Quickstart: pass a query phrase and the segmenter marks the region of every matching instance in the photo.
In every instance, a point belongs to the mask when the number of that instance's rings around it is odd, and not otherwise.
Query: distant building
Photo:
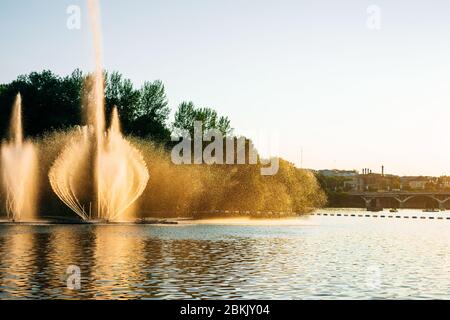
[[[356,177],[358,174],[359,173],[355,170],[345,170],[329,169],[326,169],[322,170],[318,170],[318,173],[326,177],[350,177],[348,178]]]
[[[415,180],[413,181],[409,181],[409,187],[412,189],[421,189],[421,190],[425,189],[426,185],[429,182],[425,181]]]
[[[359,178],[357,177],[351,177],[353,178],[349,178],[349,180],[344,181],[344,189],[346,190],[357,191],[359,188]]]
[[[424,176],[412,177],[407,176],[405,177],[401,177],[400,180],[401,184],[400,185],[401,189],[421,190],[425,189],[428,183],[432,183],[433,182],[433,178]]]
[[[439,179],[439,187],[443,189],[449,189],[450,187],[450,177],[442,177],[440,178]]]
[[[351,191],[357,189],[358,181],[358,172],[355,170],[347,170],[327,169],[322,170],[318,170],[317,173],[325,178],[327,188],[331,190],[338,191]]]
[[[360,173],[356,170],[347,170],[327,169],[315,171],[316,173],[322,175],[325,180],[325,187],[331,190],[346,192],[352,191],[361,192],[375,192],[398,191],[421,191],[425,190],[432,191],[448,191],[450,188],[450,176],[442,176],[438,177],[426,176],[399,176],[385,173],[385,169],[382,165],[380,173],[373,173],[369,168],[363,168]]]

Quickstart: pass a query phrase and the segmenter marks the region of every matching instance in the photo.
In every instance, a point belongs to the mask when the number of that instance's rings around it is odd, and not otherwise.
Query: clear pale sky
[[[106,0],[101,2],[105,69],[121,71],[139,87],[145,80],[161,79],[165,84],[170,104],[174,109],[182,100],[191,100],[199,106],[211,106],[230,118],[237,133],[266,132],[279,138],[279,155],[300,165],[300,148],[303,147],[303,166],[316,169],[325,168],[360,169],[366,166],[377,172],[383,163],[388,173],[416,175],[433,175],[450,174],[450,0],[411,1],[318,0],[265,1],[261,0],[191,1]],[[0,83],[6,83],[25,73],[49,69],[63,76],[78,67],[86,71],[93,71],[93,56],[85,1],[71,0],[0,0]],[[66,26],[68,5],[80,5],[82,24],[80,30],[69,30]],[[377,5],[381,11],[380,30],[369,29],[366,24],[368,5]]]

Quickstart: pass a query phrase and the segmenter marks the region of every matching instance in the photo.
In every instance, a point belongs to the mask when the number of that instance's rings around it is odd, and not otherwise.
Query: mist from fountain
[[[110,128],[105,133],[104,96],[104,81],[102,59],[101,37],[99,11],[99,5],[97,0],[88,0],[88,5],[91,27],[93,35],[96,67],[93,79],[86,79],[93,82],[86,93],[87,99],[85,107],[86,111],[87,126],[81,128],[64,149],[51,168],[49,174],[50,183],[54,191],[64,203],[84,220],[97,219],[109,221],[122,221],[125,213],[139,197],[143,193],[149,178],[148,170],[140,152],[131,145],[123,136],[120,131],[120,124],[117,109],[113,110]]]
[[[14,104],[11,117],[9,137],[8,141],[2,143],[1,150],[1,163],[2,179],[6,201],[6,210],[9,220],[18,221],[25,217],[28,218],[33,218],[36,212],[37,184],[37,161],[35,148],[32,143],[23,139],[22,118],[22,114],[21,110],[22,104],[21,95],[18,93]]]

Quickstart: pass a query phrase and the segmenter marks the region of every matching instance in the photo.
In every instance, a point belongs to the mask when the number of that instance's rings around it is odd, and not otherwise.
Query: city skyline
[[[428,175],[437,176],[450,174],[450,142],[446,128],[450,98],[449,44],[442,40],[450,37],[450,22],[446,14],[450,5],[443,1],[421,3],[377,1],[376,5],[380,10],[380,29],[372,30],[367,25],[369,2],[347,1],[336,4],[324,1],[308,2],[286,1],[281,3],[259,2],[256,11],[254,1],[244,4],[236,2],[211,4],[201,1],[190,2],[134,1],[131,6],[118,1],[101,2],[105,69],[120,71],[138,87],[146,80],[162,79],[173,111],[181,101],[192,100],[196,105],[213,107],[221,114],[229,116],[237,133],[266,131],[279,137],[279,156],[306,168],[319,169],[341,169],[378,168],[382,162],[390,173],[401,175]],[[1,1],[0,21],[5,47],[0,53],[0,83],[10,82],[20,74],[47,69],[63,75],[78,67],[85,71],[94,70],[85,1],[61,1],[56,4],[46,1],[20,3]],[[67,29],[67,7],[77,4],[81,10],[81,30]],[[303,162],[299,157],[303,148]]]

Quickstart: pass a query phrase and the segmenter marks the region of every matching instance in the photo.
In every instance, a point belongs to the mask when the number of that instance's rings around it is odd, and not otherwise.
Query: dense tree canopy
[[[62,78],[49,71],[44,71],[40,73],[33,72],[28,75],[20,76],[14,81],[9,84],[3,85],[0,94],[0,106],[3,110],[0,113],[0,128],[3,134],[6,133],[12,107],[16,94],[21,92],[23,104],[23,118],[24,126],[28,135],[38,135],[51,130],[66,128],[78,124],[81,115],[80,102],[80,93],[83,81],[83,75],[79,70],[75,70],[71,75]]]
[[[167,123],[170,111],[167,100],[164,86],[161,81],[157,80],[153,82],[145,82],[139,91],[134,89],[131,80],[125,79],[117,71],[106,75],[105,97],[105,101],[107,113],[110,113],[112,107],[117,106],[121,119],[124,132],[136,136],[150,138],[155,141],[160,142],[168,141],[170,137],[170,133]]]
[[[10,84],[0,84],[0,107],[3,108],[0,114],[0,129],[3,135],[6,134],[13,102],[17,93],[21,93],[23,104],[23,116],[26,135],[31,136],[37,136],[49,131],[68,128],[84,122],[83,111],[87,103],[86,94],[93,83],[89,81],[89,75],[83,73],[77,69],[69,76],[61,77],[49,71],[33,72],[27,75],[20,76]],[[170,110],[164,86],[161,81],[146,82],[138,89],[134,87],[130,79],[125,78],[118,72],[105,73],[105,105],[107,116],[111,113],[112,108],[116,106],[118,108],[124,133],[150,139],[156,142],[163,143],[170,141],[169,116]],[[192,130],[194,121],[203,121],[205,129],[217,128],[226,134],[231,131],[229,118],[219,117],[216,111],[210,108],[196,108],[192,102],[184,102],[178,108],[172,128]]]

